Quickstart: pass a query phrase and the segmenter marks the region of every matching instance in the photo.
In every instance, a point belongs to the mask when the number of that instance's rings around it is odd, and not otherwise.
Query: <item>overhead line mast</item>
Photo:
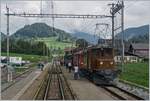
[[[53,18],[55,18],[53,14],[54,14],[54,7],[53,0],[51,0],[51,10],[52,18],[52,22],[53,32],[54,34],[54,23],[55,19]]]
[[[7,16],[7,67],[9,64],[9,9],[6,4]]]
[[[122,71],[123,71],[124,65],[124,1],[123,0],[120,2],[119,0],[117,4],[111,3],[113,4],[108,4],[111,5],[111,9],[110,13],[112,14],[112,45],[115,49],[115,44],[114,33],[115,31],[121,28],[122,35],[121,39],[122,49],[122,53],[121,57],[122,63],[121,62],[122,67]],[[119,11],[121,11],[121,26],[119,26],[119,27],[115,29],[114,26],[114,17],[116,13],[119,13],[120,15]]]
[[[40,14],[42,14],[42,0],[40,2]]]

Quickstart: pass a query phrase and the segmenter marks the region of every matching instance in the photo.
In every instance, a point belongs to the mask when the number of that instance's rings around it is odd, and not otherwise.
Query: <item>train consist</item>
[[[90,79],[91,80],[96,84],[112,84],[117,77],[119,70],[116,68],[114,60],[114,50],[111,46],[103,45],[94,45],[96,46],[91,46],[84,48],[76,48],[69,50],[65,51],[64,61],[66,65],[68,62],[72,62],[73,65],[75,65],[79,66],[80,72]]]

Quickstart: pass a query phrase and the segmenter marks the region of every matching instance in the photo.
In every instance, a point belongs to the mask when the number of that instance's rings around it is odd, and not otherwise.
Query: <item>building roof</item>
[[[133,43],[132,45],[134,49],[149,49],[149,44],[143,43]]]

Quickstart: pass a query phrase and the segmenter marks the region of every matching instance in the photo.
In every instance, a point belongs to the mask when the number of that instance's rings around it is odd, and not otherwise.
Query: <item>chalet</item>
[[[132,47],[133,50],[132,53],[139,56],[139,57],[148,59],[149,57],[149,44],[139,43],[135,43],[137,44],[131,44],[130,49]]]
[[[147,59],[145,60],[149,59],[149,44],[139,43],[133,43],[135,44],[130,44],[125,46],[129,46],[125,48],[125,52],[124,61],[125,63],[140,62],[144,59],[144,60]],[[121,51],[117,53],[115,57],[115,61],[116,63],[120,63],[121,61]]]
[[[133,54],[131,54],[127,52],[125,52],[124,61],[124,63],[135,63],[143,61],[141,60],[143,59],[138,56]],[[121,55],[116,55],[114,59],[116,63],[121,63],[122,59]]]

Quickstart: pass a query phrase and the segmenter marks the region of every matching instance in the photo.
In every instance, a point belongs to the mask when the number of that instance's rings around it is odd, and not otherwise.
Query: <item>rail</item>
[[[36,99],[41,100],[75,100],[76,98],[71,89],[62,71],[60,66],[56,64],[58,63],[54,62],[53,61],[51,68],[50,66],[49,71],[47,77],[45,77],[45,78],[42,82],[34,97],[35,101]],[[46,85],[45,83],[46,81]]]
[[[13,77],[13,80],[12,83],[0,91],[3,92],[21,80],[17,80],[19,78],[23,75],[28,73],[31,73],[34,70],[32,67],[31,69],[28,69],[25,71],[18,75],[16,75],[15,77]],[[15,81],[16,80],[16,81]]]
[[[103,86],[102,88],[109,92],[113,95],[120,99],[121,100],[144,100],[144,99],[129,92],[123,89],[116,86]]]

